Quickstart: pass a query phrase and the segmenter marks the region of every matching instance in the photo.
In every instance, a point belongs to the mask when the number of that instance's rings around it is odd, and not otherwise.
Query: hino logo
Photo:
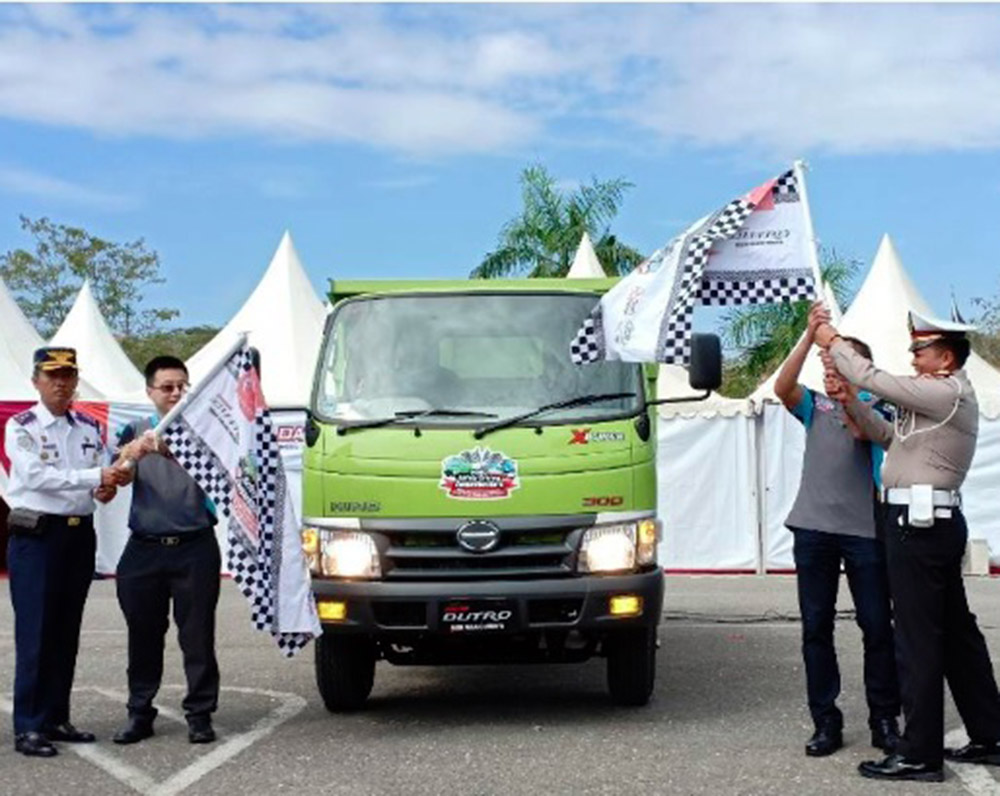
[[[497,547],[500,541],[501,533],[499,527],[489,521],[475,520],[465,524],[458,529],[456,536],[459,546],[470,552],[477,553],[485,553]]]

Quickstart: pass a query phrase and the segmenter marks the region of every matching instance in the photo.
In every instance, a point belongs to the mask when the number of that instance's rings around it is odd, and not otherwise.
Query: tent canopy
[[[286,230],[264,275],[248,299],[221,331],[187,362],[192,384],[202,379],[242,332],[248,332],[250,345],[258,349],[261,356],[261,379],[263,392],[270,406],[276,408],[300,408],[308,406],[314,370],[321,340],[326,313],[307,276],[293,245],[291,235]]]
[[[876,366],[886,372],[903,375],[912,373],[907,316],[910,310],[933,317],[933,312],[908,276],[890,237],[887,233],[882,239],[870,270],[857,295],[838,326],[840,333],[861,339],[871,347]],[[965,369],[976,391],[981,414],[990,419],[1000,417],[1000,373],[973,352],[966,364]],[[808,356],[799,379],[804,385],[817,390],[823,390],[823,368],[817,352],[814,348]],[[773,388],[780,367],[749,398],[756,405],[777,401]]]
[[[606,274],[597,257],[588,234],[585,230],[582,236],[572,264],[567,274],[567,278],[606,278]]]
[[[4,283],[0,279],[0,400],[13,401],[37,401],[38,395],[31,382],[33,355],[36,349],[46,344],[25,316]],[[80,398],[86,400],[99,400],[103,395],[81,376],[78,392]]]
[[[145,401],[143,377],[125,353],[109,328],[94,297],[88,279],[83,285],[73,306],[53,338],[51,344],[75,348],[82,375],[109,400],[118,401],[132,400],[140,396]]]

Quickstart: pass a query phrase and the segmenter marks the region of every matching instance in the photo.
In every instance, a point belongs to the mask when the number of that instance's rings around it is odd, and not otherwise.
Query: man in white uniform
[[[106,464],[108,459],[97,422],[70,407],[79,382],[75,349],[48,347],[35,351],[33,383],[41,400],[30,409],[9,419],[3,440],[10,467],[7,501],[10,507],[8,560],[10,591],[15,617],[14,733],[16,751],[29,756],[52,757],[58,753],[52,742],[93,742],[94,734],[77,730],[70,722],[70,701],[83,609],[94,570],[96,540],[93,523],[94,499],[105,501],[112,499],[120,475]]]

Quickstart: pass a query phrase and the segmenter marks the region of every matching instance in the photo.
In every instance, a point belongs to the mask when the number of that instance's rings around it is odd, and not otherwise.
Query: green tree
[[[560,190],[555,180],[543,166],[535,165],[524,169],[521,175],[523,209],[520,214],[506,223],[500,232],[497,248],[488,254],[470,274],[471,278],[496,278],[526,273],[530,277],[565,277],[585,231],[594,243],[594,250],[605,272],[611,276],[627,273],[644,259],[641,253],[620,241],[610,231],[610,225],[617,214],[626,191],[634,185],[621,178],[605,181],[592,180],[591,184],[569,191]]]
[[[974,320],[978,327],[977,331],[971,334],[972,348],[985,360],[995,367],[1000,368],[1000,289],[997,294],[990,298],[976,298],[971,301],[978,308],[979,314]]]
[[[144,335],[125,338],[121,341],[122,347],[136,367],[141,371],[149,360],[158,355],[172,355],[186,361],[216,335],[220,329],[208,326],[191,327],[154,332]]]
[[[810,302],[801,301],[792,303],[750,305],[734,309],[726,313],[721,320],[721,335],[726,348],[739,349],[739,354],[726,363],[721,393],[733,397],[744,397],[752,392],[760,382],[780,365],[798,341],[807,324]],[[841,258],[835,250],[822,250],[821,255],[821,275],[832,291],[840,307],[847,307],[853,297],[855,278],[861,267],[860,260]]]
[[[147,249],[143,238],[122,244],[103,240],[80,228],[55,223],[44,217],[36,220],[20,216],[21,228],[34,237],[34,250],[14,249],[0,256],[0,274],[26,314],[44,338],[49,338],[63,321],[83,281],[89,279],[96,300],[108,324],[117,335],[127,337],[151,332],[179,314],[176,309],[142,309],[141,305],[146,287],[165,281],[159,275],[159,255]]]

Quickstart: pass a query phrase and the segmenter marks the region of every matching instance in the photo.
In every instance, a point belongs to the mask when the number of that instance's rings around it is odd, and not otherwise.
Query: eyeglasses
[[[176,384],[166,384],[154,386],[151,388],[167,394],[175,392],[185,392],[189,387],[189,383],[178,383]]]

